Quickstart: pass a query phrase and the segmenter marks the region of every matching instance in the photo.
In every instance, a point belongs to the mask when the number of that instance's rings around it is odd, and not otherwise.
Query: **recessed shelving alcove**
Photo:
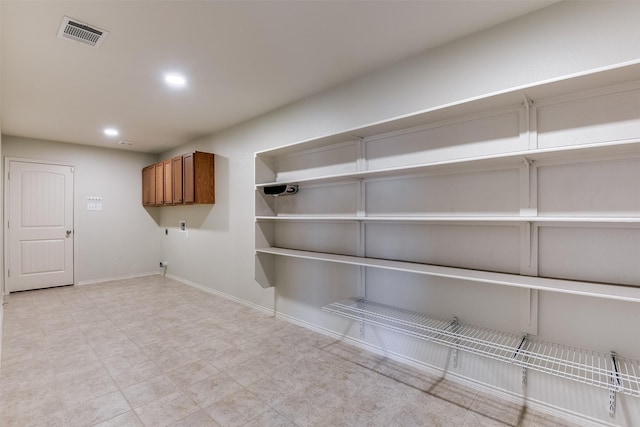
[[[358,296],[326,305],[323,310],[359,322],[453,348],[455,359],[459,350],[607,389],[609,413],[615,414],[616,392],[640,398],[640,362],[624,355],[583,350],[537,338],[538,291],[640,303],[640,192],[636,191],[640,176],[640,64],[634,63],[513,89],[442,106],[343,132],[256,153],[255,160],[256,280],[264,286],[278,286],[278,258],[319,262],[329,270],[338,263],[358,269]],[[463,324],[452,318],[443,320],[418,312],[367,299],[366,272],[374,269],[522,289],[526,322],[520,325],[521,335]],[[275,185],[296,185],[296,194],[273,195]]]

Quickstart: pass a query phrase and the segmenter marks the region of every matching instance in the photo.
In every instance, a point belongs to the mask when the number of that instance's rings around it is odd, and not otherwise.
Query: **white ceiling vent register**
[[[75,19],[64,16],[63,20],[58,32],[58,37],[67,39],[97,48],[102,44],[109,32],[87,24]]]

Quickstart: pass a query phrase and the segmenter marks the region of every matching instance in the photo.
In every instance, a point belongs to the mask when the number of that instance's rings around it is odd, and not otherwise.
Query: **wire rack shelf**
[[[572,380],[640,398],[640,361],[618,357],[615,353],[605,354],[537,340],[529,337],[459,323],[457,319],[451,320],[431,318],[416,312],[356,298],[351,298],[322,307],[325,311],[351,319],[450,347],[533,370]]]

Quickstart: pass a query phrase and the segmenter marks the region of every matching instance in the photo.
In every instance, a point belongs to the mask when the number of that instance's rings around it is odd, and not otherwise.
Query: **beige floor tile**
[[[99,369],[82,367],[80,369],[69,372],[59,374],[56,376],[59,388],[59,397],[68,409],[78,404],[112,392],[117,391],[117,387],[110,375],[102,368]]]
[[[223,371],[237,365],[247,362],[255,356],[251,354],[243,351],[236,347],[231,347],[219,352],[214,352],[210,354],[211,355],[203,360],[218,369]]]
[[[9,359],[15,357],[21,357],[25,354],[42,352],[46,350],[41,340],[37,342],[26,343],[22,343],[6,344],[3,341],[2,351],[2,355],[3,359]]]
[[[129,367],[151,361],[147,355],[143,351],[139,350],[132,351],[124,352],[108,357],[102,357],[101,360],[104,365],[107,369],[115,369],[119,367]]]
[[[451,421],[445,418],[429,412],[427,408],[421,408],[411,404],[407,404],[399,411],[388,420],[388,425],[391,425],[399,427],[428,427],[447,426],[454,425]]]
[[[0,415],[8,419],[22,419],[41,418],[58,411],[62,409],[62,404],[56,393],[51,389],[42,389],[35,387],[26,389],[6,391],[0,397]]]
[[[185,393],[197,403],[200,407],[204,408],[240,390],[243,387],[238,383],[223,373],[218,373],[209,378],[191,385],[185,389]]]
[[[48,358],[44,357],[40,357],[36,358],[15,358],[10,361],[6,361],[2,364],[0,372],[0,378],[4,381],[10,382],[17,381],[23,381],[34,377],[36,378],[44,376],[52,372],[51,364]]]
[[[224,398],[205,408],[205,411],[219,424],[225,426],[240,426],[270,409],[268,405],[260,400],[256,395],[246,390],[241,390]]]
[[[561,419],[558,418],[539,411],[536,411],[528,409],[524,414],[522,426],[525,427],[579,427],[579,425],[572,422]]]
[[[277,411],[293,422],[300,425],[319,425],[326,420],[330,412],[341,406],[343,401],[333,394],[325,390],[321,390],[311,385],[306,388],[299,393],[292,394],[273,407]]]
[[[428,392],[431,395],[464,408],[470,409],[476,397],[477,392],[468,388],[448,380],[442,380],[433,385]]]
[[[102,360],[108,360],[117,357],[125,356],[129,354],[139,353],[141,350],[133,341],[128,338],[114,343],[106,344],[93,344],[92,347],[98,357]]]
[[[60,410],[50,412],[46,415],[42,416],[36,415],[38,414],[8,415],[0,414],[0,425],[4,427],[67,427],[70,425],[67,423],[65,411]]]
[[[0,426],[57,426],[78,425],[125,426],[274,426],[470,426],[519,425],[523,427],[573,426],[566,422],[474,391],[381,356],[373,354],[221,298],[199,291],[159,275],[93,285],[42,290],[7,295],[4,307],[2,367],[0,374]]]
[[[271,406],[276,405],[291,395],[299,392],[303,389],[305,385],[289,377],[277,375],[279,376],[271,376],[255,382],[247,386],[246,389],[258,396],[257,397]]]
[[[133,365],[124,364],[107,367],[108,372],[119,387],[122,388],[145,381],[154,377],[161,375],[162,371],[157,367],[155,363],[150,360],[147,360]]]
[[[172,379],[174,383],[183,388],[211,377],[216,374],[218,370],[201,361],[198,361],[167,372],[167,376]]]
[[[177,386],[165,375],[161,375],[140,383],[124,388],[122,392],[134,409],[144,405],[151,403],[159,399],[175,392],[179,390]]]
[[[184,366],[199,361],[198,357],[189,349],[185,349],[174,352],[168,352],[160,354],[148,354],[148,355],[160,369],[166,372],[171,371]]]
[[[524,405],[506,401],[492,396],[478,396],[471,406],[470,411],[484,418],[505,424],[512,425],[519,425],[521,422],[526,410]]]
[[[221,427],[221,425],[216,423],[205,411],[199,409],[199,411],[180,420],[170,425],[170,427]]]
[[[72,426],[79,426],[77,427],[89,426],[109,420],[121,414],[125,413],[131,409],[128,403],[124,397],[120,392],[113,392],[84,402],[71,408],[67,409],[67,415],[68,423]]]
[[[142,422],[138,418],[134,411],[128,411],[123,414],[119,415],[101,423],[95,425],[95,427],[143,427]]]
[[[511,426],[512,424],[508,424],[501,421],[497,419],[489,417],[474,411],[469,411],[463,420],[463,427],[502,427]],[[517,424],[513,424],[515,426],[522,426],[523,424],[519,423]]]
[[[263,364],[264,360],[253,358],[248,361],[228,368],[224,370],[225,374],[226,374],[242,385],[245,386],[257,381],[271,376],[275,370],[274,367],[269,368]]]
[[[135,409],[138,416],[145,426],[149,426],[162,427],[167,426],[186,417],[199,410],[198,405],[181,391],[177,391],[158,400]]]
[[[296,427],[296,424],[291,421],[285,417],[281,414],[272,409],[269,409],[251,420],[243,426],[250,427]]]
[[[79,351],[70,351],[67,355],[51,357],[51,365],[53,370],[57,373],[66,373],[71,372],[80,368],[87,368],[91,367],[97,369],[102,368],[102,364],[91,347],[88,345],[81,346]]]

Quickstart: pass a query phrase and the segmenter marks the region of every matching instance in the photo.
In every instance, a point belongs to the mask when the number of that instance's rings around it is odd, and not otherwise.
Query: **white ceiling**
[[[1,125],[4,134],[157,153],[246,120],[349,80],[378,68],[549,5],[554,1],[486,1],[482,0],[462,1],[301,1],[55,1],[1,0]],[[65,15],[111,32],[102,46],[96,49],[55,37]],[[188,76],[188,87],[180,91],[168,89],[162,82],[162,73],[170,70],[180,70]],[[121,131],[116,139],[103,136],[102,128],[113,125]],[[117,144],[120,139],[136,143],[128,148]]]

